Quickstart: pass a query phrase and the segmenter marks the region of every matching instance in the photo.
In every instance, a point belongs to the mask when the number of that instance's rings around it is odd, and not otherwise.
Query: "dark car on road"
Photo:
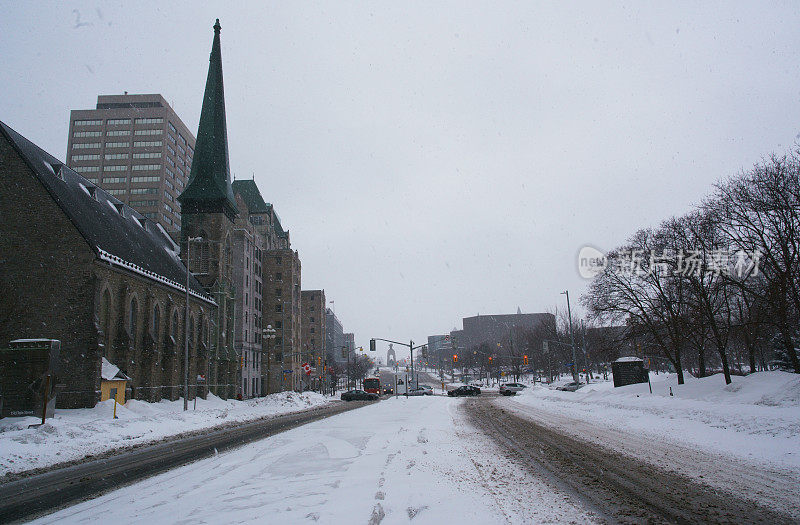
[[[480,388],[473,386],[469,385],[465,385],[457,388],[453,390],[448,391],[448,396],[452,397],[471,396],[477,396],[481,394]]]
[[[378,400],[379,396],[373,393],[369,393],[362,390],[354,389],[341,394],[341,400],[346,401],[351,401],[358,400],[369,401]]]

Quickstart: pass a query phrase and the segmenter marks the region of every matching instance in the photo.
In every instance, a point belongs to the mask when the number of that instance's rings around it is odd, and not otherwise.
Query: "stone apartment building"
[[[235,294],[235,346],[239,359],[239,366],[241,370],[241,389],[239,393],[244,399],[262,395],[262,383],[265,383],[266,364],[262,372],[262,320],[263,310],[262,293],[263,289],[262,278],[262,263],[265,241],[248,219],[248,209],[241,194],[235,194],[239,214],[236,220],[233,236],[233,275]]]
[[[259,302],[261,306],[260,330],[270,327],[275,330],[275,338],[263,342],[261,357],[262,393],[270,393],[299,388],[299,366],[303,363],[301,353],[303,349],[302,321],[301,266],[297,252],[291,250],[289,232],[283,229],[280,219],[273,206],[265,201],[254,180],[236,180],[232,185],[236,198],[244,205],[239,209],[246,212],[248,221],[261,245],[260,254],[261,288]]]
[[[17,338],[48,338],[61,340],[61,369],[56,381],[65,385],[58,398],[59,408],[93,407],[100,399],[101,358],[105,358],[130,377],[128,397],[150,401],[178,398],[183,392],[184,362],[188,332],[190,398],[204,393],[204,385],[196,386],[196,376],[207,374],[215,351],[210,329],[218,315],[216,303],[194,276],[188,275],[189,293],[188,317],[186,301],[187,270],[178,256],[178,248],[160,223],[154,222],[71,169],[4,124],[0,123],[0,287],[0,347]]]
[[[290,249],[274,249],[265,251],[263,263],[264,285],[263,299],[264,303],[264,321],[276,330],[276,337],[274,341],[274,365],[270,363],[271,376],[270,381],[272,391],[300,389],[300,366],[308,355],[303,355],[302,342],[301,287],[301,265],[297,252]]]
[[[326,299],[324,290],[301,290],[302,336],[301,344],[303,351],[309,353],[309,361],[313,368],[312,376],[318,381],[323,374],[325,365],[326,317],[325,313]]]
[[[120,95],[98,95],[96,109],[74,110],[70,112],[67,165],[98,186],[171,232],[180,230],[180,208],[176,200],[189,179],[196,139],[161,94],[126,94]]]

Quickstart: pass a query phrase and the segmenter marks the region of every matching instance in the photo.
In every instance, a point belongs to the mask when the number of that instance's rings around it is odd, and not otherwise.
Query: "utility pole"
[[[571,317],[571,311],[569,298],[569,294],[568,290],[561,293],[566,295],[568,310],[569,327],[570,333],[573,359],[572,368],[572,372],[574,382],[577,383],[579,382],[577,375],[576,348]]]

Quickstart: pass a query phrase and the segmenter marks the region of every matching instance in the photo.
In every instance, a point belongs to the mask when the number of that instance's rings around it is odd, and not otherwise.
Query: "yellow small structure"
[[[121,372],[119,368],[112,364],[104,358],[102,358],[101,375],[101,396],[100,401],[105,401],[114,398],[117,403],[124,405],[126,401],[125,396],[125,392],[127,387],[127,383],[130,378]]]

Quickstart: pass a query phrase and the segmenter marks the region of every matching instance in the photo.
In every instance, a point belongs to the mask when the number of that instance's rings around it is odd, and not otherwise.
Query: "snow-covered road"
[[[465,423],[456,406],[464,400],[437,396],[409,398],[395,398],[316,422],[165,473],[42,518],[35,523],[82,523],[111,522],[134,523],[204,523],[249,522],[298,523],[311,522],[341,524],[418,523],[585,523],[594,518],[572,498],[543,480],[530,475],[503,455],[493,442]]]

